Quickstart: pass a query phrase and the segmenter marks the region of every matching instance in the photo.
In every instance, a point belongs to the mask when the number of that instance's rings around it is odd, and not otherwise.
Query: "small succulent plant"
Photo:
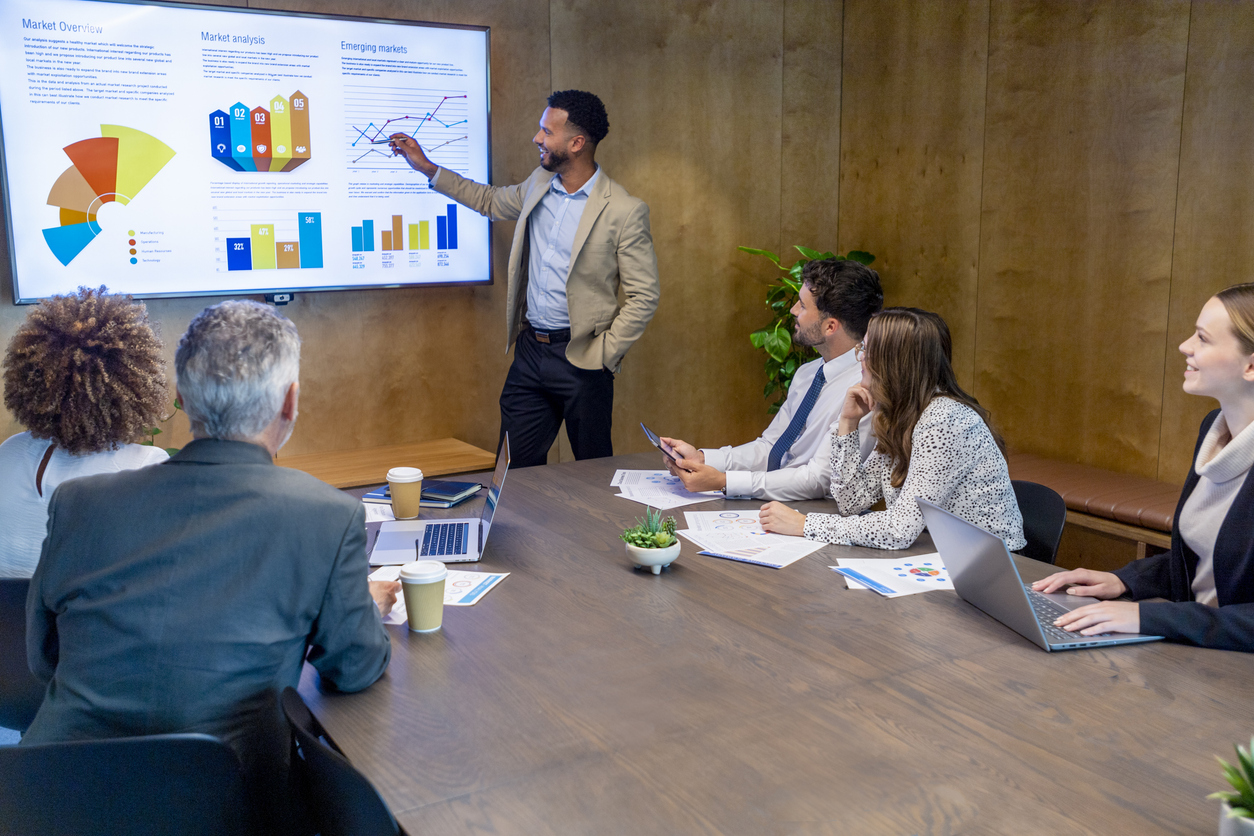
[[[1229,817],[1254,819],[1254,759],[1250,756],[1254,749],[1254,736],[1248,750],[1239,745],[1235,745],[1238,763],[1235,767],[1217,756],[1226,776],[1234,791],[1222,791],[1211,794],[1208,799],[1225,801],[1230,808]]]
[[[637,524],[622,533],[621,539],[631,545],[641,548],[665,548],[675,543],[676,520],[673,516],[663,519],[660,510],[646,508],[646,515],[644,519],[637,518]]]

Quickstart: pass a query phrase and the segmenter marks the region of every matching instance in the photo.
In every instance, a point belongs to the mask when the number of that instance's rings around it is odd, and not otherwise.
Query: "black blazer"
[[[1172,603],[1144,602],[1140,604],[1141,633],[1161,635],[1169,640],[1211,648],[1254,652],[1254,479],[1246,478],[1220,528],[1214,548],[1214,576],[1220,608],[1215,608],[1196,602],[1191,589],[1199,558],[1182,540],[1179,529],[1180,514],[1200,478],[1196,470],[1196,457],[1202,441],[1219,414],[1215,409],[1202,422],[1191,468],[1175,512],[1171,552],[1136,561],[1114,572],[1128,588],[1135,600],[1162,596]]]

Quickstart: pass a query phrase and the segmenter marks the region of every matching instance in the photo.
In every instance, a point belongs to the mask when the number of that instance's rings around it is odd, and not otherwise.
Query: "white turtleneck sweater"
[[[1222,411],[1211,426],[1198,451],[1194,467],[1200,478],[1181,511],[1178,526],[1183,541],[1199,558],[1195,575],[1191,587],[1196,601],[1211,606],[1218,606],[1213,560],[1215,543],[1221,526],[1254,461],[1254,423],[1247,427],[1233,439]]]

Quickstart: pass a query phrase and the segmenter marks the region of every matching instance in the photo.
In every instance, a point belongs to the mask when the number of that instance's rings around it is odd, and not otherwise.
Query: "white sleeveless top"
[[[36,477],[39,466],[51,442],[33,438],[28,431],[11,436],[0,444],[0,578],[28,578],[32,576],[39,559],[47,525],[48,505],[53,491],[63,482],[83,476],[134,469],[166,461],[169,457],[163,448],[134,444],[123,445],[119,449],[75,456],[57,448],[51,457],[42,478],[42,496],[36,488]]]

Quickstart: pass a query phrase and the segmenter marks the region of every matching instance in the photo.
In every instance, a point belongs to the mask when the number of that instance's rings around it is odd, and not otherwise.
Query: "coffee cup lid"
[[[447,578],[448,570],[444,563],[437,561],[416,561],[403,565],[400,572],[400,580],[418,583],[428,583]]]
[[[394,467],[389,470],[387,474],[387,482],[403,483],[421,481],[423,478],[423,473],[420,468],[410,467]]]

